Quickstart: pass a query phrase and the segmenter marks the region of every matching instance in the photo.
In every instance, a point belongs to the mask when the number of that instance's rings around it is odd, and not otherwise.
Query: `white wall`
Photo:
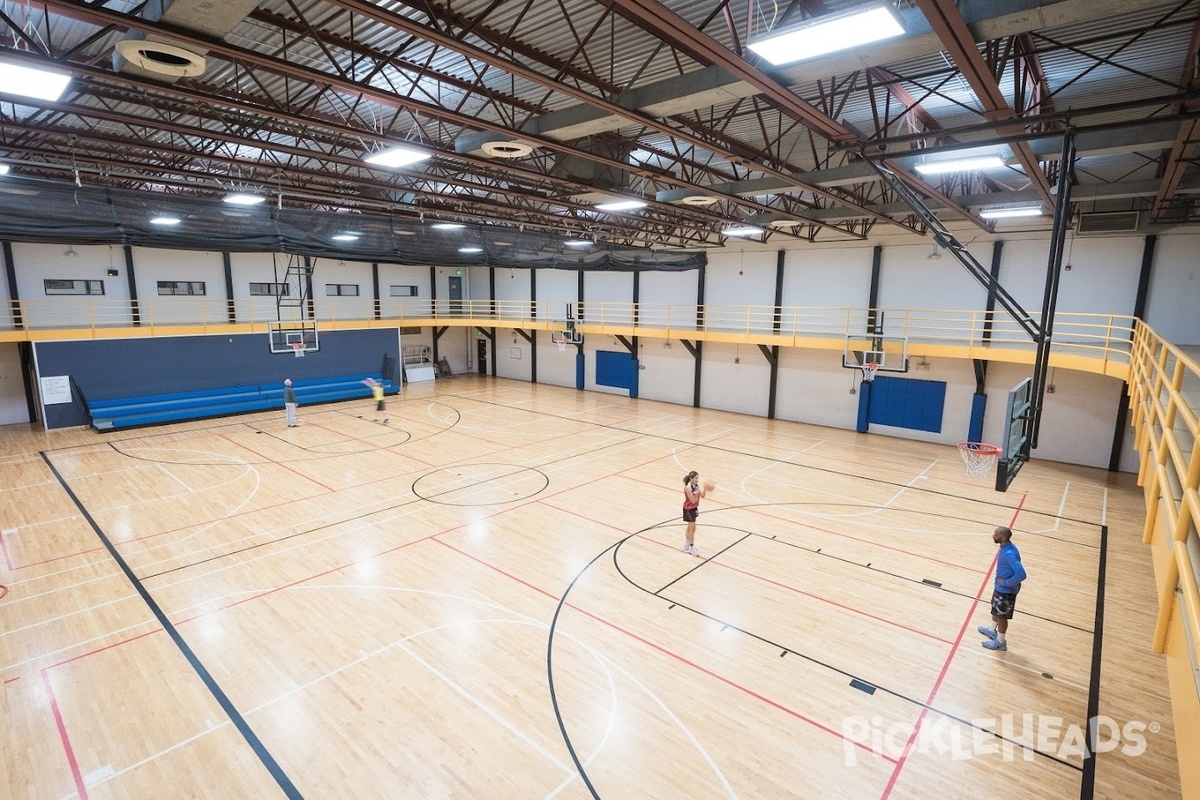
[[[312,278],[315,315],[318,321],[325,319],[371,319],[374,314],[372,263],[317,258]],[[357,296],[332,296],[328,294],[330,285],[349,285],[357,287]],[[387,293],[387,287],[380,286],[381,294]]]
[[[74,246],[34,243],[13,243],[13,254],[19,295],[22,300],[27,324],[32,327],[61,327],[66,328],[86,326],[93,320],[105,325],[128,325],[131,321],[127,273],[123,248],[118,246]],[[103,280],[104,296],[46,296],[44,279],[89,280]],[[108,270],[116,270],[117,276],[108,275]]]
[[[702,407],[762,416],[767,413],[770,366],[758,347],[753,345],[736,345],[709,341],[704,343],[703,352],[701,399]]]
[[[694,376],[695,360],[689,351],[678,341],[640,338],[639,357],[641,369],[639,375],[639,397],[692,406],[694,395]],[[647,276],[643,276],[643,295]]]
[[[227,322],[226,291],[223,256],[220,252],[204,252],[143,248],[133,248],[133,259],[136,285],[144,324],[175,324],[206,321],[220,323]],[[203,281],[205,294],[201,296],[158,295],[158,281]]]
[[[1161,235],[1157,241],[1152,267],[1152,277],[1144,319],[1163,337],[1178,345],[1200,345],[1200,313],[1196,312],[1200,299],[1200,234]]]
[[[18,344],[0,344],[0,425],[30,422],[20,361]]]

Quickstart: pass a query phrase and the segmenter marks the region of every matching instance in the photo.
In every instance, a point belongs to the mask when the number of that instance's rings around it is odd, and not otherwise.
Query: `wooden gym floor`
[[[1142,498],[1131,477],[1033,460],[1005,495],[966,479],[955,448],[521,382],[466,376],[406,387],[377,424],[369,401],[300,408],[300,427],[286,428],[282,411],[109,434],[0,427],[0,626],[3,720],[0,792],[15,798],[480,798],[818,798],[1058,798],[1095,797],[1178,797],[1178,775],[1164,665],[1149,649],[1155,604],[1149,555],[1141,543]],[[1005,654],[981,649],[998,524],[1011,524],[1029,574]],[[701,506],[697,559],[683,552],[682,476],[692,468],[719,486]],[[1091,703],[1109,749],[1085,762],[1081,734]]]

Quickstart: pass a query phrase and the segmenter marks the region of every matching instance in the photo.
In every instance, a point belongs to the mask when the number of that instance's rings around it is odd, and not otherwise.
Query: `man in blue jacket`
[[[1000,526],[993,531],[993,541],[1000,545],[996,566],[996,575],[993,595],[991,601],[993,627],[981,626],[977,630],[988,638],[981,644],[985,649],[1007,651],[1006,634],[1009,620],[1013,617],[1018,592],[1027,575],[1021,561],[1018,549],[1011,542],[1012,532],[1008,527]]]

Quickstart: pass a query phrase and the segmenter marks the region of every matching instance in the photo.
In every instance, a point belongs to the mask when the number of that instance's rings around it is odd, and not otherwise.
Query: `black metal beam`
[[[1153,267],[1153,262],[1157,239],[1155,235],[1145,237],[1139,277],[1139,282],[1132,315],[1140,320],[1144,318],[1145,310]],[[1126,381],[1122,386],[1122,395],[1118,406],[1108,469],[1111,473],[1118,471],[1124,443],[1130,400],[1129,385]]]
[[[23,316],[21,311],[20,296],[15,269],[15,261],[11,241],[5,239],[0,245],[2,249],[11,305],[11,311],[14,328],[19,331],[24,328]]]
[[[1031,398],[1033,405],[1033,413],[1027,447],[1031,449],[1037,448],[1046,387],[1046,381],[1066,236],[1066,231],[1070,227],[1072,174],[1076,156],[1074,131],[1068,128],[1064,135],[1057,186],[1055,211],[1049,252],[1041,322],[1042,335],[1038,341],[1038,349],[1035,361]]]
[[[236,307],[233,279],[231,254],[227,251],[223,251],[222,256],[226,295],[227,313],[228,320],[230,324],[236,324],[237,320]]]

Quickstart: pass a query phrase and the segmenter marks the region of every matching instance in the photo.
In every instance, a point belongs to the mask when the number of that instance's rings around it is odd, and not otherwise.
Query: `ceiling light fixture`
[[[44,70],[38,67],[28,67],[6,62],[0,62],[0,92],[47,101],[57,101],[65,90],[71,79],[69,75]]]
[[[361,238],[361,234],[352,232],[343,232],[334,235],[331,237],[333,241],[346,242],[356,241]]]
[[[565,245],[569,247],[584,248],[593,246],[593,242],[585,240],[574,239],[570,240],[565,240]]]
[[[772,64],[778,66],[827,54],[902,35],[905,31],[901,22],[892,9],[884,5],[875,5],[840,14],[825,15],[811,19],[796,27],[771,33],[748,45],[749,49]]]
[[[474,254],[481,253],[485,250],[481,247],[477,246],[466,246],[458,248],[458,253],[469,254]]]
[[[633,210],[643,208],[647,206],[646,201],[631,198],[598,204],[594,206],[595,210],[606,212],[617,212]]]
[[[237,192],[226,195],[222,201],[230,205],[241,206],[252,206],[262,204],[267,199],[262,195],[243,192]]]
[[[750,226],[744,226],[742,227],[735,227],[724,230],[723,233],[728,236],[732,236],[745,237],[758,235],[764,232],[761,228]]]
[[[0,164],[0,176],[6,175],[9,173],[10,169],[9,165],[5,164]]]
[[[1041,206],[1018,206],[983,209],[980,213],[980,217],[987,219],[999,219],[1025,217],[1044,216],[1044,212]]]
[[[180,224],[181,220],[179,217],[168,215],[160,215],[152,218],[148,221],[153,225],[170,226]]]
[[[461,223],[447,222],[439,222],[431,225],[432,228],[443,230],[455,230],[465,228],[465,225]]]
[[[388,168],[397,168],[407,166],[430,158],[433,153],[403,146],[399,146],[376,153],[365,158],[365,163]]]
[[[923,175],[938,175],[955,172],[984,170],[1004,167],[1005,163],[1001,157],[997,155],[966,157],[942,161],[924,162],[915,165],[915,170]]]

